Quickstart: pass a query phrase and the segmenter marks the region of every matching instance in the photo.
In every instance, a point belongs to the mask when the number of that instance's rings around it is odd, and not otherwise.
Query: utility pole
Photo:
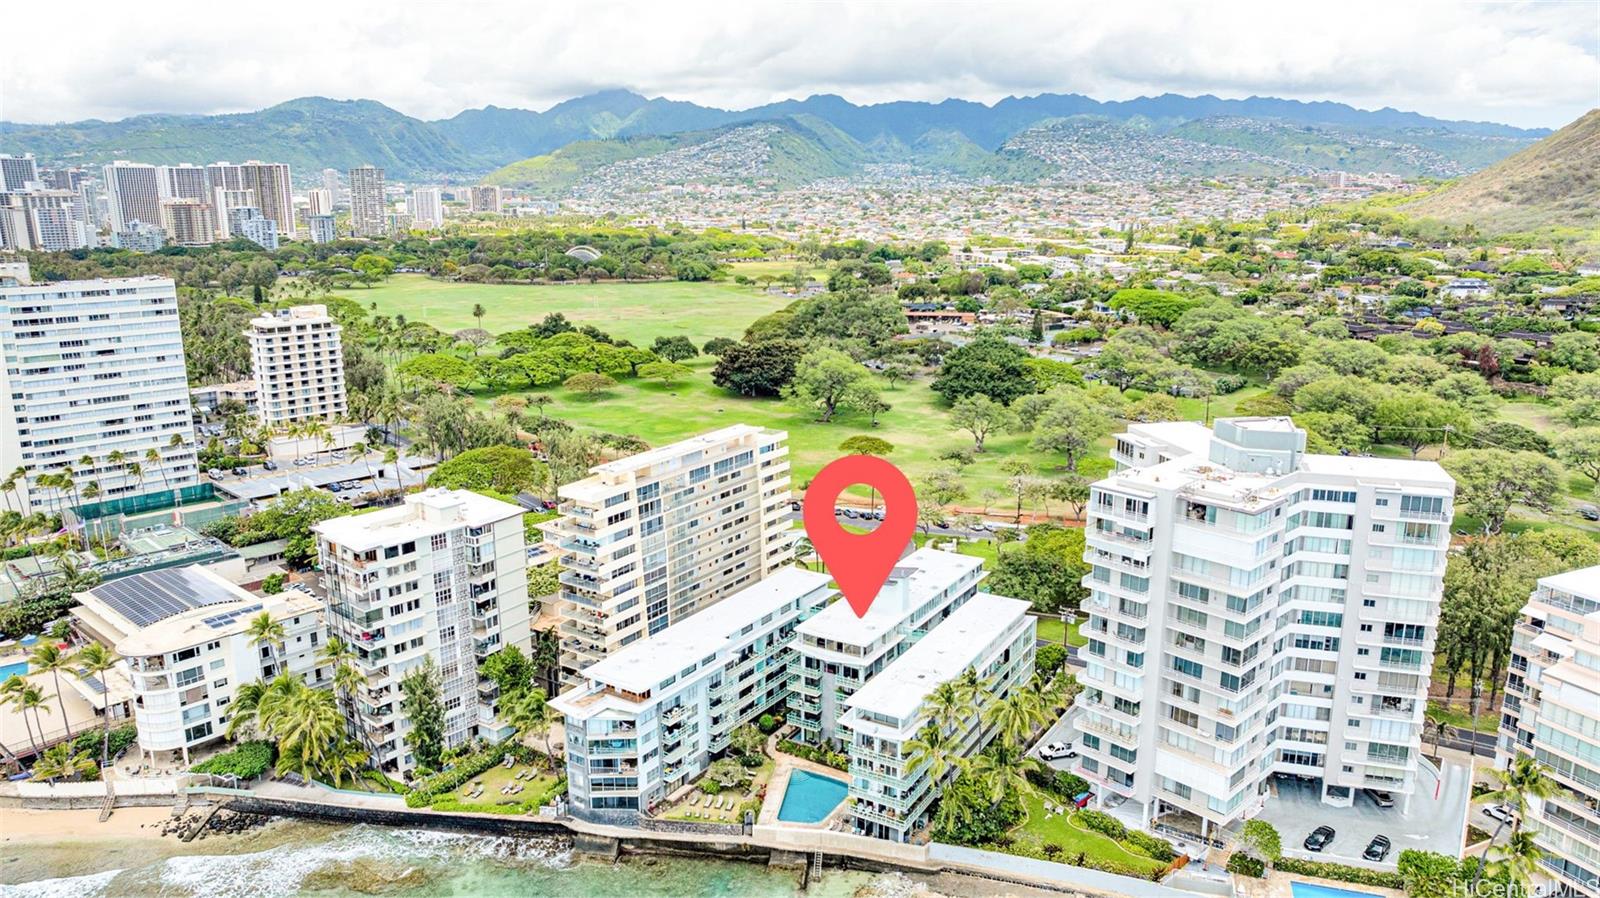
[[[1475,680],[1472,685],[1471,700],[1471,731],[1470,754],[1473,759],[1473,765],[1475,768],[1475,761],[1477,741],[1477,719],[1480,699],[1482,694],[1482,685],[1481,680]]]

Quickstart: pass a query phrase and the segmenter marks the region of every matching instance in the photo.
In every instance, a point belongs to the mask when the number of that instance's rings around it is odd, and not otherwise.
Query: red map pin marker
[[[804,496],[803,521],[808,538],[827,566],[853,611],[860,617],[864,616],[915,532],[917,508],[913,488],[903,473],[892,464],[874,456],[851,455],[836,460],[822,469],[811,482]],[[844,530],[835,517],[835,503],[844,489],[857,483],[874,487],[885,501],[885,519],[873,530],[858,535]]]

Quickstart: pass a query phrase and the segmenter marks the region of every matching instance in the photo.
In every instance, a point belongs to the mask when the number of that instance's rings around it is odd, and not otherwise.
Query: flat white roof
[[[964,604],[848,699],[845,704],[849,708],[873,712],[906,721],[915,713],[929,692],[939,684],[955,677],[978,660],[993,640],[1025,615],[1030,606],[1029,602],[982,592]]]
[[[1134,423],[1129,426],[1127,434],[1133,437],[1162,443],[1177,447],[1191,454],[1207,455],[1212,431],[1198,422],[1178,421],[1171,422]]]
[[[777,611],[787,604],[827,585],[830,580],[828,575],[795,567],[787,567],[651,636],[637,641],[582,670],[581,677],[635,693],[651,691],[663,680],[720,651],[746,627]]]
[[[836,602],[800,625],[798,632],[818,638],[854,645],[867,645],[911,617],[916,609],[967,574],[982,567],[982,559],[972,556],[923,548],[900,560],[895,569],[905,576],[908,599],[903,606],[887,600],[875,600],[864,616],[858,618],[848,602]]]
[[[1600,599],[1600,565],[1553,575],[1539,579],[1539,585],[1585,598]]]
[[[743,436],[762,433],[765,429],[757,426],[745,424],[735,424],[610,462],[603,463],[590,468],[593,473],[614,475],[628,472],[669,460],[696,450],[703,450]]]
[[[326,520],[313,526],[314,532],[339,545],[354,550],[382,547],[463,526],[485,526],[525,513],[521,507],[466,490],[431,489],[406,497],[405,504],[365,514],[351,515]],[[446,517],[445,511],[455,505],[455,511]]]

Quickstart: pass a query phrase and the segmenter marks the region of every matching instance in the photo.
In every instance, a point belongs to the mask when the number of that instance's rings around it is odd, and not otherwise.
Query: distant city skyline
[[[558,28],[500,1],[408,8],[359,2],[332,8],[293,0],[277,3],[277,14],[252,23],[249,42],[227,29],[171,29],[204,9],[190,0],[158,4],[165,13],[93,0],[73,35],[80,52],[62,55],[49,41],[17,41],[0,72],[0,121],[47,123],[163,112],[204,114],[249,111],[305,95],[375,99],[409,115],[433,120],[487,105],[542,110],[566,99],[613,87],[733,110],[813,94],[837,94],[857,104],[954,98],[990,103],[1014,94],[1077,93],[1108,101],[1168,93],[1243,98],[1251,95],[1341,102],[1365,109],[1391,107],[1437,117],[1557,129],[1600,103],[1600,3],[1344,3],[1317,7],[1243,2],[1217,6],[1008,4],[668,4],[590,3]]]

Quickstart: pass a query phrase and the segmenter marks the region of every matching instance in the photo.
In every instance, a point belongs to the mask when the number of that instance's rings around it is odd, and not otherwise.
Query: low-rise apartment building
[[[268,596],[256,596],[201,566],[153,570],[98,585],[76,596],[80,604],[72,610],[76,630],[112,648],[127,668],[141,753],[172,752],[188,763],[191,750],[223,738],[230,716],[230,706],[240,686],[288,672],[315,686],[329,685],[332,670],[317,654],[328,638],[320,600],[295,588]],[[284,628],[282,644],[255,642],[248,632],[252,621],[265,613]]]
[[[1348,806],[1363,787],[1387,791],[1404,803],[1416,789],[1423,717],[1435,643],[1454,492],[1454,481],[1434,462],[1308,454],[1304,434],[1287,418],[1218,419],[1213,430],[1192,422],[1133,425],[1112,453],[1121,470],[1092,486],[1086,526],[1085,622],[1078,772],[1097,784],[1101,799],[1112,792],[1133,801],[1147,823],[1177,810],[1194,815],[1207,830],[1247,818],[1260,810],[1275,772],[1315,777],[1325,803]]]
[[[1546,768],[1546,775],[1559,786],[1555,796],[1532,800],[1523,827],[1532,830],[1542,851],[1542,872],[1556,885],[1587,896],[1600,896],[1600,565],[1540,579],[1514,630],[1496,761],[1503,770],[1517,757],[1532,757]]]
[[[582,683],[550,702],[565,717],[568,797],[575,816],[625,821],[647,811],[704,772],[711,758],[727,748],[731,732],[787,700],[794,671],[793,634],[796,626],[823,607],[832,595],[828,575],[790,566],[663,631],[617,651],[582,670]]]
[[[495,686],[478,675],[479,663],[504,646],[514,646],[528,654],[530,643],[523,508],[467,491],[435,489],[407,496],[404,504],[366,514],[336,518],[315,525],[330,629],[353,648],[366,683],[358,695],[361,723],[374,750],[373,762],[385,770],[408,770],[416,766],[403,739],[411,724],[401,712],[401,679],[431,656],[437,666],[445,719],[444,736],[446,747],[461,746],[475,736],[499,740],[511,731],[496,719]]]
[[[801,625],[795,647],[800,657],[789,722],[797,727],[799,740],[811,743],[837,743],[843,738],[836,725],[849,697],[978,592],[979,583],[986,576],[980,558],[925,548],[908,555],[894,568],[865,615],[858,617],[848,603],[836,603]]]
[[[611,653],[666,628],[791,564],[797,532],[789,522],[790,480],[786,433],[745,425],[735,425],[592,468],[590,477],[559,487],[561,517],[540,525],[562,558],[558,609],[562,665],[568,685],[579,683],[578,673]]]
[[[906,747],[929,723],[925,701],[935,687],[972,669],[997,701],[1032,678],[1036,645],[1036,627],[1027,602],[985,593],[968,600],[845,701],[838,725],[845,734],[850,762],[850,814],[855,833],[902,842],[928,823],[929,809],[944,785],[957,775],[954,765],[935,782],[926,765],[912,758]],[[977,714],[951,730],[957,737],[959,758],[978,754],[994,735]]]

